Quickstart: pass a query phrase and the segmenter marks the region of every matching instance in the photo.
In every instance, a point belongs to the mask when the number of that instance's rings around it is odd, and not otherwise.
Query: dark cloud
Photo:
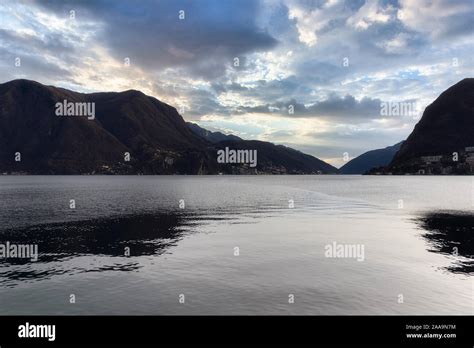
[[[81,21],[81,13],[103,23],[102,41],[119,61],[128,56],[132,62],[149,71],[161,71],[169,67],[181,67],[189,74],[210,79],[217,78],[225,72],[225,68],[233,63],[234,56],[243,59],[247,53],[271,49],[277,44],[277,40],[255,24],[255,18],[259,11],[259,2],[252,0],[208,0],[204,3],[199,1],[189,0],[165,1],[146,1],[134,2],[97,0],[98,1],[58,1],[37,2],[42,6],[64,15],[71,9],[78,9],[77,20]],[[184,20],[179,18],[180,11],[184,11]]]
[[[70,52],[75,51],[75,46],[61,34],[45,33],[40,36],[24,34],[20,34],[12,30],[0,29],[0,41],[3,47],[8,46],[12,49],[19,51],[35,52],[34,51],[56,55],[62,52]]]
[[[360,100],[356,100],[353,96],[349,95],[342,97],[331,95],[328,99],[314,104],[306,109],[309,114],[341,117],[348,118],[373,118],[380,114],[380,107],[381,101],[378,99],[373,99],[369,97],[365,97]]]
[[[45,35],[41,38],[33,35],[22,35],[10,30],[0,29],[0,56],[2,76],[2,80],[6,81],[22,77],[24,78],[35,79],[42,81],[46,75],[58,81],[65,81],[71,78],[71,74],[69,70],[65,69],[46,59],[46,55],[57,56],[56,52],[64,51],[62,58],[71,62],[75,59],[73,55],[74,49],[61,37],[57,35]],[[20,65],[16,66],[14,60],[20,58]]]
[[[298,97],[305,96],[312,92],[311,88],[302,83],[298,77],[294,76],[290,76],[284,79],[266,80],[258,80],[252,82],[252,87],[245,86],[234,81],[228,82],[216,82],[211,85],[216,94],[231,92],[237,93],[238,95],[260,101],[265,106],[275,106],[276,103],[285,104],[288,99],[292,97]],[[265,103],[271,100],[273,104]],[[242,108],[243,111],[246,108]]]
[[[366,121],[380,117],[380,110],[381,100],[365,97],[359,100],[349,94],[342,97],[335,94],[330,94],[329,97],[323,100],[309,105],[305,105],[294,99],[289,100],[285,102],[281,102],[251,107],[242,107],[237,110],[241,113],[246,113],[250,112],[257,113],[274,113],[289,117],[316,117],[327,118],[335,120],[356,121]],[[294,113],[290,113],[292,109]]]

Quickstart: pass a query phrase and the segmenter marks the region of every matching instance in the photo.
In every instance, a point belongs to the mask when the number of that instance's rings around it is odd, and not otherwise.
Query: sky
[[[139,90],[177,108],[184,118],[210,130],[231,133],[246,139],[254,139],[286,145],[317,157],[339,167],[349,160],[367,151],[392,145],[406,139],[428,105],[447,88],[466,77],[473,77],[474,57],[474,1],[470,0],[219,0],[190,0],[134,1],[130,0],[58,1],[18,1],[0,0],[0,83],[22,78],[82,92]],[[397,112],[393,106],[410,105],[409,111]],[[392,112],[380,112],[387,104]]]

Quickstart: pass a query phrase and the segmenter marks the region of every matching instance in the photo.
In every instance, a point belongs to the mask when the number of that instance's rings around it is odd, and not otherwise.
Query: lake
[[[474,313],[474,183],[473,177],[389,176],[307,176],[0,176],[0,244],[33,245],[38,247],[38,260],[0,257],[0,315],[68,314],[73,315],[117,314],[130,315],[232,315],[245,315],[470,314]]]

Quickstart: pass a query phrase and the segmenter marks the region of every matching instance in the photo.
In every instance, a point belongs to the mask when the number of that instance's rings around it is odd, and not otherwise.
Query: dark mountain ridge
[[[219,142],[228,140],[233,141],[241,141],[242,139],[234,135],[230,134],[229,135],[219,132],[213,132],[205,129],[194,123],[190,122],[186,122],[189,128],[197,135],[213,143],[217,143]]]
[[[422,117],[389,165],[388,170],[394,173],[413,173],[429,171],[435,173],[448,173],[452,170],[457,172],[466,170],[468,165],[463,169],[461,165],[464,161],[468,161],[471,157],[467,148],[474,146],[474,78],[465,78],[445,91],[431,104],[425,110]],[[453,153],[457,152],[461,158],[455,162]],[[439,163],[434,166],[434,162]]]
[[[15,80],[0,85],[0,172],[38,174],[197,174],[240,173],[273,173],[272,167],[284,168],[287,173],[310,173],[314,170],[333,174],[337,169],[311,156],[302,154],[288,156],[288,151],[269,143],[249,143],[245,141],[231,144],[237,148],[259,144],[258,154],[259,162],[255,169],[241,164],[218,164],[216,158],[220,143],[215,144],[194,133],[179,114],[175,108],[136,90],[84,94],[27,80]],[[94,118],[56,115],[56,103],[93,103],[95,110]],[[280,152],[285,160],[281,161],[276,153]]]
[[[0,85],[0,145],[0,160],[2,171],[23,171],[31,173],[62,173],[66,174],[99,172],[112,166],[125,172],[133,171],[134,168],[145,171],[153,170],[161,171],[153,166],[156,159],[169,156],[168,160],[177,159],[179,169],[187,170],[186,154],[200,154],[202,158],[206,157],[207,142],[190,131],[182,118],[174,108],[135,90],[118,93],[100,93],[84,94],[50,86],[44,86],[34,81],[16,80]],[[55,113],[55,104],[64,100],[75,103],[95,103],[96,111],[95,120],[90,120],[85,117],[58,117]],[[14,152],[21,152],[21,162],[14,161]],[[123,161],[126,152],[131,153],[131,162]],[[181,156],[173,156],[179,150]]]
[[[229,148],[248,150],[257,150],[258,156],[258,163],[259,169],[267,173],[278,174],[335,174],[339,171],[334,167],[323,161],[317,158],[294,149],[281,145],[277,145],[267,142],[252,140],[244,140],[236,141],[228,140],[217,143],[216,147],[220,149]],[[237,174],[241,169],[241,167],[235,168],[231,172]]]

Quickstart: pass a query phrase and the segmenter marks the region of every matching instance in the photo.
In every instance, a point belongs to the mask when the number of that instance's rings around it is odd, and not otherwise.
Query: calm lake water
[[[314,176],[129,176],[1,176],[0,181],[0,243],[38,244],[39,260],[0,259],[0,314],[219,314],[297,314],[301,315],[364,314],[474,314],[474,182],[472,177],[418,177]],[[334,243],[364,246],[364,259],[325,257],[325,248]],[[75,199],[76,209],[70,209],[70,199]],[[70,294],[75,294],[76,303],[70,304]],[[125,256],[125,249],[130,247],[130,256]],[[180,294],[184,295],[184,303],[180,303]]]

